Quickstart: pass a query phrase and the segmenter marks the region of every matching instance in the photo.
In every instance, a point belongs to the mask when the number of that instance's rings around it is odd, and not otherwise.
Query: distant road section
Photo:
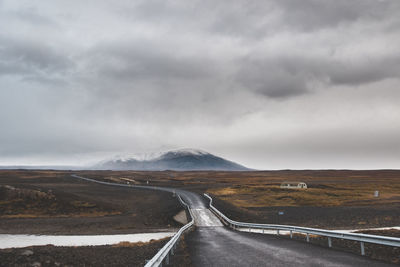
[[[195,222],[195,226],[210,227],[223,226],[223,225],[219,219],[208,209],[204,208],[200,209],[191,209]]]

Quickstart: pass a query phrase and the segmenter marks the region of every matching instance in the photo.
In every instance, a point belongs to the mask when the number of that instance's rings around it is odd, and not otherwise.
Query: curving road
[[[297,266],[360,266],[367,267],[394,266],[392,265],[372,260],[368,258],[349,253],[327,248],[317,246],[304,242],[299,242],[280,238],[276,236],[267,235],[234,231],[224,227],[217,217],[208,209],[204,199],[198,194],[184,190],[171,188],[146,186],[131,186],[127,185],[102,182],[74,175],[73,177],[93,182],[96,182],[108,185],[158,190],[178,193],[190,207],[193,213],[196,226],[196,230],[187,235],[187,241],[192,262],[194,266],[227,266],[231,267],[238,266]]]

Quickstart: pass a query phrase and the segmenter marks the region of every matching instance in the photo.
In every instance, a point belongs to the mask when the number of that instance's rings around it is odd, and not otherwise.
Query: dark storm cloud
[[[308,90],[307,85],[307,78],[300,68],[296,68],[293,72],[282,65],[276,64],[275,60],[270,60],[257,60],[253,61],[249,60],[244,60],[240,62],[241,69],[236,77],[241,84],[246,88],[254,90],[255,92],[268,97],[275,98],[284,98],[301,94],[307,93]]]
[[[376,58],[370,57],[362,57],[354,60],[338,59],[326,57],[314,58],[316,57],[298,56],[286,56],[265,58],[245,59],[238,62],[241,68],[235,78],[247,88],[252,89],[266,96],[274,98],[284,98],[304,94],[315,89],[315,83],[322,83],[334,85],[361,85],[379,81],[389,78],[396,78],[400,77],[400,56],[396,55],[385,56]]]
[[[333,146],[332,155],[372,153],[376,151],[384,151],[394,143],[398,129],[390,126],[399,119],[398,89],[400,76],[400,16],[400,2],[396,0],[389,1],[361,0],[350,1],[288,0],[250,1],[235,0],[231,1],[172,1],[150,0],[114,2],[102,1],[11,1],[0,0],[0,25],[7,25],[0,30],[0,123],[5,130],[0,131],[0,160],[30,154],[38,158],[63,155],[67,158],[80,153],[114,152],[124,150],[132,151],[163,148],[196,147],[223,152],[237,146],[250,158],[255,146],[259,150],[280,154],[283,159],[288,154],[321,156],[326,138],[333,139],[332,144],[341,143],[340,133],[349,131],[356,141],[354,146]],[[367,135],[370,124],[381,130],[376,138]],[[299,133],[299,138],[286,135],[287,131]],[[392,163],[396,155],[390,152]],[[249,138],[258,144],[249,144]],[[347,112],[337,115],[341,109]]]

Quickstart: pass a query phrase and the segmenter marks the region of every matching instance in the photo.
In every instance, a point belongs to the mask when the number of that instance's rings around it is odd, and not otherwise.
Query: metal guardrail
[[[115,186],[133,188],[138,188],[143,189],[156,190],[169,192],[173,192],[173,190],[169,188],[161,187],[157,186],[139,185],[126,184],[118,183],[107,182],[84,177],[76,175],[77,174],[72,174],[69,176],[76,178],[87,181],[105,185]]]
[[[365,250],[364,243],[370,243],[391,246],[400,247],[400,238],[382,236],[374,235],[351,233],[345,233],[334,231],[321,229],[302,227],[286,225],[264,224],[247,223],[243,222],[239,222],[232,220],[227,217],[212,205],[212,198],[208,194],[204,194],[210,201],[210,208],[214,213],[218,217],[230,227],[236,230],[239,228],[248,228],[250,232],[251,229],[276,230],[278,235],[280,234],[279,231],[290,231],[290,238],[292,238],[295,232],[299,233],[306,234],[306,239],[309,243],[309,235],[314,235],[323,236],[328,238],[328,246],[332,248],[332,238],[351,240],[360,242],[361,255],[365,255]]]
[[[178,194],[178,198],[181,203],[189,212],[191,217],[191,221],[182,227],[168,242],[164,247],[160,249],[158,253],[149,261],[146,263],[145,267],[156,267],[161,266],[165,259],[165,264],[169,264],[169,259],[170,255],[174,255],[174,250],[175,250],[180,238],[184,231],[185,231],[194,225],[194,218],[190,209],[188,205],[183,201],[179,195]]]

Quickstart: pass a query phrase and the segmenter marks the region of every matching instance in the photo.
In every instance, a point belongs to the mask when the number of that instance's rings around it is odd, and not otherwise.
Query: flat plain
[[[158,172],[141,172],[129,171],[113,172],[109,171],[97,172],[83,172],[82,174],[92,178],[122,183],[126,183],[128,179],[134,180],[135,184],[184,188],[201,194],[206,192],[213,196],[216,205],[232,219],[251,222],[292,224],[330,229],[357,229],[396,226],[400,226],[400,171],[396,170],[355,171],[349,170],[314,170],[306,171],[285,170],[281,171],[225,172],[176,172],[172,171]],[[308,189],[281,189],[280,184],[287,181],[306,182]],[[379,191],[379,197],[375,197],[375,191]]]
[[[0,175],[0,233],[17,234],[112,234],[150,232],[178,229],[181,225],[172,218],[182,210],[177,200],[171,193],[140,189],[111,187],[79,180],[70,176],[74,173],[84,177],[110,182],[134,185],[145,185],[181,188],[201,194],[205,192],[213,196],[215,206],[233,220],[262,223],[274,223],[333,229],[359,229],[363,232],[393,236],[399,236],[399,230],[376,231],[361,230],[369,228],[400,226],[400,171],[392,170],[362,171],[336,170],[312,171],[274,171],[228,172],[204,171],[182,172],[169,171],[157,172],[127,171],[65,171],[43,170],[1,170]],[[99,265],[92,248],[61,248],[50,246],[26,248],[35,252],[35,257],[27,257],[20,255],[26,250],[20,249],[12,249],[0,250],[0,258],[12,265],[21,266],[30,266],[34,260],[65,265],[71,263],[71,255],[75,255],[77,261],[89,266]],[[139,245],[103,246],[99,247],[104,255],[122,256],[131,251],[136,251],[137,257],[131,258],[132,262],[143,262],[158,251],[164,242],[151,242]],[[399,263],[397,248],[391,249],[377,247],[369,250],[378,252],[372,258]],[[289,181],[307,183],[308,189],[281,189],[280,184]],[[182,249],[177,252],[187,267],[191,265],[186,244],[182,242]],[[358,244],[350,243],[341,248],[357,253]],[[311,241],[318,245],[324,245],[325,241],[313,237]],[[375,197],[374,191],[379,191],[379,197]],[[341,242],[333,244],[340,249]]]

